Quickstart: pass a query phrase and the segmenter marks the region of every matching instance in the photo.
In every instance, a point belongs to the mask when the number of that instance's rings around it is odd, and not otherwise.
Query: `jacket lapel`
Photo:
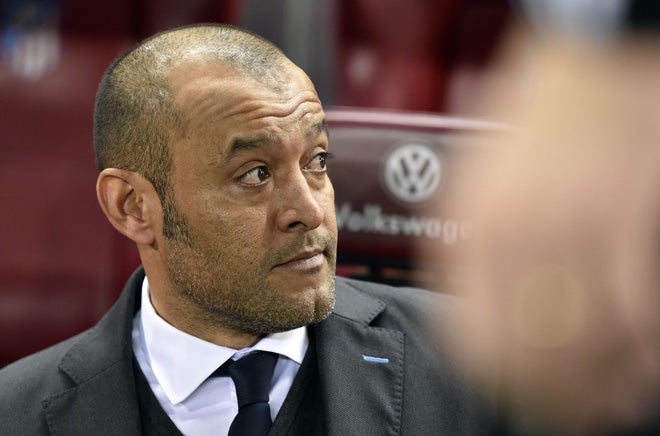
[[[95,327],[82,335],[77,343],[73,345],[60,361],[59,368],[74,382],[74,387],[65,391],[44,399],[43,403],[49,428],[52,434],[113,434],[121,435],[141,433],[141,425],[132,367],[132,348],[131,337],[133,316],[137,307],[139,291],[144,275],[141,267],[129,280],[121,296],[117,302]]]
[[[330,434],[365,434],[394,435],[399,433],[400,427],[403,390],[403,369],[404,343],[403,332],[368,325],[385,309],[385,302],[358,292],[338,279],[337,286],[337,305],[331,315],[315,327],[318,359],[322,388],[327,400],[328,429]]]
[[[49,428],[52,434],[93,434],[116,435],[133,435],[141,433],[141,425],[135,390],[132,380],[127,380],[123,363],[118,363],[97,377],[80,385],[75,388],[44,400],[44,406]]]

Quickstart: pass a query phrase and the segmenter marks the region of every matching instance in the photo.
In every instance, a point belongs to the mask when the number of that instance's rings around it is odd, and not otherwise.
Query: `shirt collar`
[[[148,280],[145,276],[142,288],[140,318],[140,327],[151,368],[168,399],[174,404],[182,402],[200,386],[216,369],[233,356],[239,358],[252,351],[257,350],[275,352],[301,364],[308,346],[308,337],[306,328],[302,327],[292,330],[268,335],[251,347],[239,350],[217,345],[203,340],[177,329],[158,315],[150,302],[150,292]]]

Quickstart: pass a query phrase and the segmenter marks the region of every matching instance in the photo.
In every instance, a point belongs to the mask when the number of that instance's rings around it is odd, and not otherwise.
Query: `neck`
[[[238,350],[252,346],[260,340],[262,335],[230,328],[214,315],[208,314],[191,301],[175,291],[172,286],[167,286],[167,280],[156,270],[149,269],[145,262],[144,267],[149,281],[150,295],[150,301],[157,314],[168,323],[177,329],[208,342],[218,345]]]
[[[201,314],[199,308],[181,298],[174,299],[160,298],[156,292],[151,287],[150,301],[156,312],[159,316],[176,328],[184,332],[201,339],[214,344],[238,350],[252,346],[261,339],[261,335],[237,330],[225,327],[214,316],[213,320],[208,314]],[[167,304],[168,301],[178,301],[174,304]]]

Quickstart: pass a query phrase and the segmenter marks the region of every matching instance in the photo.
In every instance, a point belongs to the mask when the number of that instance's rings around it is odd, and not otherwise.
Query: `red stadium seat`
[[[341,2],[339,54],[339,92],[338,101],[340,105],[427,111],[441,110],[448,68],[447,49],[452,42],[449,38],[451,31],[451,19],[454,15],[458,0],[410,0],[403,2],[395,0],[359,0]]]

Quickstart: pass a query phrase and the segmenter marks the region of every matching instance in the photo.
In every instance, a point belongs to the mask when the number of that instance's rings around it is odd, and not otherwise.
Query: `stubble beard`
[[[180,216],[178,225],[180,238],[166,238],[165,259],[170,279],[183,304],[189,304],[193,309],[191,315],[207,325],[260,335],[290,330],[322,321],[332,312],[335,300],[334,288],[336,259],[336,239],[331,235],[314,237],[315,243],[325,248],[327,264],[327,278],[316,287],[300,292],[277,289],[267,284],[268,261],[243,270],[262,273],[253,275],[237,273],[242,265],[224,257],[209,245],[201,245]],[[297,248],[291,247],[270,256],[280,258]],[[299,247],[302,243],[294,244]]]

